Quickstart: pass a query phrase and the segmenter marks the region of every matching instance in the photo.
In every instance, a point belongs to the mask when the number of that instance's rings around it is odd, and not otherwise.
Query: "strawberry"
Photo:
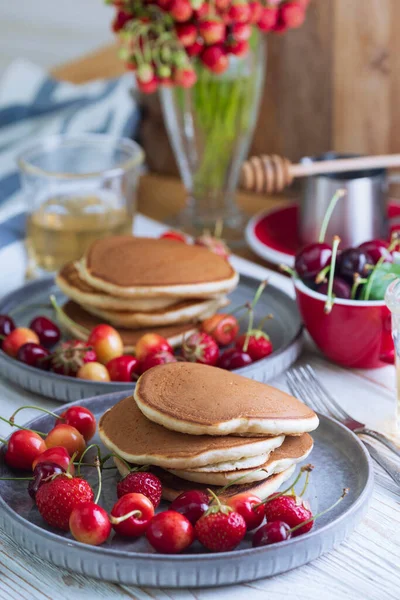
[[[97,357],[95,352],[89,345],[84,342],[76,340],[69,340],[61,344],[53,353],[51,359],[51,367],[54,372],[62,375],[75,376],[78,371],[83,364],[97,361]]]
[[[312,517],[312,513],[307,503],[300,496],[285,495],[275,497],[273,496],[265,503],[265,514],[268,522],[275,521],[282,521],[287,524],[290,528],[293,528]],[[293,536],[297,536],[308,532],[313,527],[313,522],[310,522],[293,532]]]
[[[219,349],[217,344],[211,336],[205,333],[194,333],[185,340],[182,346],[182,354],[185,359],[190,362],[202,363],[208,365],[215,366],[218,360],[219,354]]]
[[[69,531],[69,518],[74,508],[81,504],[88,502],[93,502],[94,496],[93,491],[88,482],[81,478],[65,475],[61,475],[56,477],[51,481],[42,485],[38,490],[36,494],[36,503],[39,511],[43,519],[51,526],[65,531]]]
[[[154,475],[148,472],[132,471],[120,481],[117,483],[117,495],[119,499],[126,494],[131,493],[140,493],[149,498],[156,509],[160,503],[162,492],[162,486],[160,480]]]
[[[246,531],[246,524],[244,519],[239,513],[234,511],[230,507],[222,505],[217,498],[218,504],[210,507],[202,517],[195,523],[195,530],[198,540],[202,543],[205,548],[214,552],[221,552],[233,550],[241,542],[245,535]]]
[[[247,341],[247,348],[245,351],[249,354],[253,361],[257,361],[270,355],[273,351],[273,347],[269,337],[267,334],[260,330],[250,331],[250,335],[244,334],[238,337],[235,343],[236,348],[243,351]]]

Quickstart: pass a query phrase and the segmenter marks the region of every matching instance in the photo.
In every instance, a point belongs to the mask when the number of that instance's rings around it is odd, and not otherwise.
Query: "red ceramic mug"
[[[340,299],[336,299],[330,314],[324,314],[324,308],[327,296],[314,291],[309,288],[297,278],[294,282],[296,290],[297,302],[304,324],[313,340],[326,357],[332,361],[346,367],[355,368],[377,368],[394,363],[394,346],[391,331],[391,314],[384,301],[360,301]]]

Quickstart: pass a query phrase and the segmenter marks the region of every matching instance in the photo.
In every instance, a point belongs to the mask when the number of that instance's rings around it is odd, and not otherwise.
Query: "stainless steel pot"
[[[299,223],[299,237],[304,244],[318,240],[321,225],[328,206],[333,195],[340,188],[345,188],[348,194],[339,200],[332,215],[326,237],[328,244],[334,235],[339,235],[342,241],[342,247],[356,246],[365,241],[378,238],[386,239],[388,234],[386,203],[388,184],[387,172],[383,169],[322,175],[307,178],[304,182]],[[330,152],[316,157],[304,157],[301,162],[319,161],[353,157],[353,154],[338,154]]]

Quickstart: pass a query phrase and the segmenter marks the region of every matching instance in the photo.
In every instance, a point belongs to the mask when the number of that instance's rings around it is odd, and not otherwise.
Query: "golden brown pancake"
[[[124,297],[154,296],[207,297],[223,294],[234,289],[238,281],[238,275],[228,261],[200,246],[178,243],[174,240],[125,236],[113,236],[100,239],[93,243],[78,266],[80,277],[92,286],[109,294]]]
[[[225,370],[199,364],[182,362],[163,365],[146,371],[138,380],[134,395],[137,404],[147,418],[167,428],[184,433],[195,435],[212,435],[223,436],[235,434],[292,435],[314,430],[318,425],[318,417],[311,409],[294,397],[271,386],[251,380]]]
[[[284,437],[280,436],[265,438],[247,438],[231,436],[222,437],[208,436],[193,436],[171,431],[148,420],[141,412],[132,397],[128,397],[115,405],[102,416],[99,423],[99,434],[106,447],[131,463],[156,465],[166,468],[175,468],[188,469],[231,460],[238,460],[244,457],[257,456],[261,454],[269,453],[283,443]]]
[[[124,344],[124,348],[126,352],[134,352],[136,343],[145,333],[156,333],[167,339],[172,346],[175,347],[181,344],[184,337],[198,330],[196,326],[192,324],[186,323],[159,327],[155,327],[139,329],[133,329],[117,328]],[[97,325],[104,323],[104,319],[93,316],[76,303],[70,300],[63,306],[63,310],[69,318],[76,322],[78,326],[85,328],[88,332]],[[75,337],[84,341],[88,339],[88,334],[83,333],[79,328],[74,328],[66,321],[59,321]]]
[[[295,469],[295,464],[284,471],[257,482],[252,483],[232,485],[222,491],[222,487],[211,486],[187,481],[176,476],[160,468],[154,467],[150,469],[161,481],[162,485],[162,496],[164,500],[172,501],[185,491],[196,489],[206,491],[210,489],[221,498],[228,498],[244,492],[254,493],[263,500],[279,489],[281,485],[291,477]],[[128,470],[125,464],[117,458],[113,459],[122,477],[128,474]]]

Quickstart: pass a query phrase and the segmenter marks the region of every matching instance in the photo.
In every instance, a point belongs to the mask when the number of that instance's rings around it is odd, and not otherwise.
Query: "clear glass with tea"
[[[26,245],[31,265],[38,271],[54,272],[69,261],[80,258],[94,240],[105,236],[131,233],[136,209],[136,189],[143,158],[143,151],[136,143],[128,139],[95,134],[73,137],[54,136],[25,151],[18,159],[22,184],[27,206],[27,232]]]

